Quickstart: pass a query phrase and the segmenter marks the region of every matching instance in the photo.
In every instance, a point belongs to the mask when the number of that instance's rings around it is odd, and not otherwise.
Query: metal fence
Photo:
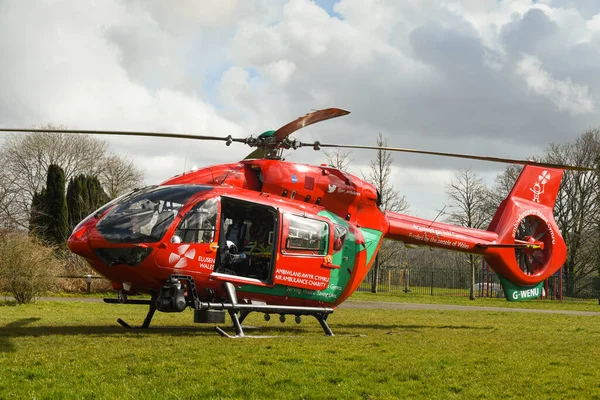
[[[471,272],[466,270],[420,269],[407,268],[403,269],[392,269],[380,271],[378,279],[378,293],[411,293],[435,296],[469,296],[470,292]],[[600,299],[600,277],[573,277],[556,275],[544,282],[543,298],[562,300],[567,299]],[[492,272],[482,268],[475,272],[475,297],[504,297],[502,286],[497,275]],[[359,286],[358,291],[365,292],[370,292],[372,288],[372,270]]]
[[[462,270],[428,269],[406,268],[402,269],[391,269],[380,271],[378,282],[378,293],[413,293],[422,295],[468,297],[470,293],[470,284],[471,276],[470,271]],[[576,277],[557,274],[544,282],[543,298],[557,300],[590,299],[600,299],[600,276]],[[475,282],[475,297],[504,297],[502,286],[496,274],[485,268],[476,271]],[[85,289],[77,290],[89,293],[92,289],[92,280],[106,280],[103,276],[91,275],[78,275],[62,276],[60,278],[85,282]],[[372,286],[372,269],[357,290],[361,292],[371,292]]]

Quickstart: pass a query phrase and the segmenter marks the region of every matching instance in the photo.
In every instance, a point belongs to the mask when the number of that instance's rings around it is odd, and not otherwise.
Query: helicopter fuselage
[[[181,274],[193,277],[200,300],[223,299],[223,282],[230,282],[237,286],[238,295],[246,299],[275,304],[314,306],[336,306],[352,294],[367,274],[389,225],[387,218],[378,206],[378,193],[372,185],[354,176],[325,165],[315,166],[262,159],[209,167],[174,177],[157,186],[137,191],[123,197],[83,221],[75,230],[68,243],[72,251],[86,258],[92,267],[111,281],[114,288],[131,294],[157,292],[170,275]]]

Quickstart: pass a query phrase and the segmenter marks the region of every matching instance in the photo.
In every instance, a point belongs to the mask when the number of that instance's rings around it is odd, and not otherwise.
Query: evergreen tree
[[[46,240],[45,234],[47,233],[48,224],[45,200],[46,194],[46,189],[42,188],[41,192],[35,192],[33,196],[30,210],[29,229],[30,234],[42,240]]]
[[[100,182],[98,178],[94,176],[88,176],[86,182],[88,193],[88,202],[89,212],[85,215],[87,215],[101,207],[105,204],[110,200],[108,196],[104,191]]]
[[[63,170],[57,164],[51,164],[48,169],[46,191],[46,208],[48,215],[48,234],[47,238],[50,243],[61,246],[65,245],[69,233],[68,226],[68,216],[66,199],[65,194],[65,175]]]
[[[67,187],[66,197],[68,217],[68,223],[70,230],[74,226],[73,223],[76,218],[75,214],[78,213],[75,194],[74,193],[74,180],[75,179],[71,178]]]
[[[69,228],[71,230],[82,220],[94,210],[90,210],[89,199],[87,184],[88,177],[82,175],[78,175],[70,181],[67,191],[67,203],[69,219]]]

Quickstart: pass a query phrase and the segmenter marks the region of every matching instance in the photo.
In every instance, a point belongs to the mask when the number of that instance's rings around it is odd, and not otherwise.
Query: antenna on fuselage
[[[186,147],[186,149],[184,161],[183,174],[185,174],[187,166],[187,157],[188,151]]]
[[[431,227],[433,224],[441,214],[442,214],[446,207],[446,205],[444,205],[444,206],[439,212],[434,219],[433,219],[428,227]]]

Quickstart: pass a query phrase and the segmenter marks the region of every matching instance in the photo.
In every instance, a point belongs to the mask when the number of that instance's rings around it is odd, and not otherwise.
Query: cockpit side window
[[[173,242],[182,243],[210,243],[214,241],[216,229],[218,208],[218,200],[215,198],[205,200],[201,201],[192,208],[185,216],[179,225],[172,239]]]

